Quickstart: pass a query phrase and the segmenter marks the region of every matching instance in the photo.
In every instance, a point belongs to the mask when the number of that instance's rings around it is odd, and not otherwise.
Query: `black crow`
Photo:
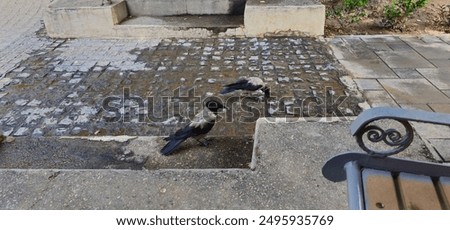
[[[265,96],[266,97],[270,97],[270,91],[268,87],[266,87],[264,81],[257,77],[250,77],[248,78],[244,78],[240,79],[234,83],[226,85],[224,87],[220,93],[221,94],[225,94],[230,93],[237,90],[254,91],[260,90],[264,92]]]
[[[225,108],[220,102],[214,100],[210,100],[205,103],[205,107],[202,111],[195,115],[194,119],[187,125],[165,139],[165,140],[170,141],[160,150],[161,154],[165,155],[169,155],[183,142],[190,137],[194,138],[203,145],[208,145],[204,142],[200,141],[213,127],[219,110]]]

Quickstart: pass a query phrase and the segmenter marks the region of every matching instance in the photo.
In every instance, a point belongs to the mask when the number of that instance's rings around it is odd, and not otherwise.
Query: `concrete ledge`
[[[140,17],[132,18],[123,22],[119,25],[115,25],[112,32],[114,37],[139,38],[193,38],[219,36],[244,36],[243,20],[242,16],[225,15],[205,16],[192,16],[154,17]]]
[[[314,0],[304,0],[300,1],[294,0],[248,0],[246,6],[244,16],[244,20],[247,36],[263,36],[266,34],[275,34],[288,35],[292,33],[300,33],[305,35],[316,36],[324,34],[325,16],[325,6]]]
[[[113,1],[113,5],[101,6],[101,1],[77,0],[78,1],[64,0],[58,0],[50,4],[44,16],[44,21],[48,35],[52,37],[64,38],[79,37],[98,37],[111,36],[112,27],[126,18],[128,14],[126,3],[124,0]]]

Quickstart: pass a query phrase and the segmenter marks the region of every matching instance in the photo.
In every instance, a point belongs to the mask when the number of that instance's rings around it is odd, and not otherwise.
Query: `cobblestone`
[[[195,39],[133,40],[77,39],[72,40],[50,39],[41,33],[24,35],[20,41],[28,45],[19,49],[13,57],[1,57],[11,64],[0,66],[0,102],[4,108],[0,113],[0,125],[5,134],[18,136],[85,135],[166,135],[184,124],[198,111],[200,103],[205,97],[216,97],[222,86],[235,81],[240,77],[261,77],[271,89],[272,96],[269,113],[273,116],[305,116],[309,114],[330,115],[336,106],[343,107],[342,112],[358,114],[359,110],[357,104],[363,99],[350,97],[339,105],[318,103],[313,109],[318,113],[307,112],[303,103],[312,96],[327,99],[330,87],[335,93],[332,98],[351,94],[345,86],[341,84],[339,77],[345,74],[324,43],[311,38],[217,38]],[[227,125],[218,125],[216,132],[222,135],[251,135],[256,117],[251,117],[247,123],[234,122]],[[242,118],[243,109],[238,106],[235,110],[222,114],[224,118],[223,122],[231,122],[230,118]],[[106,100],[110,100],[108,106],[109,110],[104,109]],[[287,101],[288,105],[277,100]],[[14,42],[12,46],[21,46]],[[2,54],[12,51],[7,49]],[[224,100],[230,99],[227,95]]]

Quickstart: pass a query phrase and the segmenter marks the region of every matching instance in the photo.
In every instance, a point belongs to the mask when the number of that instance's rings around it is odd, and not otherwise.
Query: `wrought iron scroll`
[[[414,134],[412,127],[408,121],[403,120],[393,119],[402,124],[405,129],[405,133],[403,134],[395,128],[384,129],[376,125],[371,125],[372,122],[368,124],[364,127],[359,130],[355,135],[358,145],[365,151],[370,155],[378,157],[385,157],[396,154],[404,150],[412,143]],[[377,143],[382,142],[389,146],[393,149],[383,151],[377,150],[372,149],[364,143],[364,138],[365,134],[367,136],[367,140],[373,143]],[[384,118],[378,119],[380,120]]]

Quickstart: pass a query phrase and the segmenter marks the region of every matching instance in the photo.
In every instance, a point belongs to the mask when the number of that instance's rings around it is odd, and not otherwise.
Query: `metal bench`
[[[450,126],[450,115],[423,111],[380,107],[367,110],[360,114],[351,126],[351,134],[356,137],[357,143],[367,153],[348,152],[335,156],[326,162],[322,169],[323,175],[329,180],[335,182],[347,181],[349,209],[368,209],[372,210],[389,209],[418,209],[425,210],[450,209],[450,165],[389,157],[404,150],[412,143],[414,132],[409,122],[413,121]],[[403,132],[393,128],[383,129],[373,123],[383,119],[394,120],[405,127]],[[382,143],[389,146],[388,150],[375,150],[367,143]]]

